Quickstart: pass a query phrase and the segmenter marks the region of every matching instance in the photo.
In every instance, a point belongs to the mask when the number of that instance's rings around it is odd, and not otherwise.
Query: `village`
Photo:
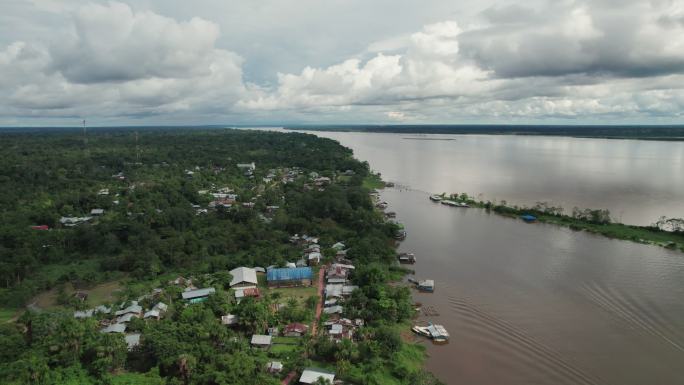
[[[180,276],[133,300],[74,311],[73,316],[77,319],[97,319],[101,333],[114,333],[123,335],[129,351],[137,349],[145,339],[138,322],[158,322],[177,309],[203,303],[213,297],[223,297],[233,310],[217,317],[217,322],[235,331],[255,350],[265,352],[272,357],[263,370],[277,377],[283,377],[283,384],[295,383],[312,384],[321,379],[337,384],[343,383],[336,379],[334,370],[315,367],[306,368],[300,373],[293,371],[281,358],[298,352],[305,336],[325,335],[331,342],[338,343],[344,340],[353,341],[364,322],[361,318],[349,319],[345,317],[344,302],[359,287],[351,283],[355,266],[347,257],[348,249],[342,240],[332,244],[323,252],[318,238],[314,236],[294,234],[289,239],[290,244],[301,249],[301,258],[286,263],[282,266],[239,266],[227,272],[230,280],[215,286],[203,286],[193,277]],[[248,201],[240,202],[239,197],[232,188],[211,186],[207,189],[199,190],[197,194],[211,198],[206,205],[192,204],[198,216],[218,209],[229,210],[236,206],[249,209],[255,208],[257,200],[268,185],[293,183],[301,174],[299,167],[272,169],[261,180],[256,195]],[[308,321],[266,324],[263,328],[250,335],[244,325],[254,323],[239,314],[242,301],[267,301],[269,310],[274,316],[293,305],[309,309]],[[88,217],[60,217],[60,224],[66,228],[85,224],[96,224],[97,217],[104,215],[105,209],[93,208]],[[333,181],[312,171],[307,176],[309,181],[303,185],[305,189],[322,191]],[[247,178],[255,179],[255,162],[235,165]],[[265,205],[263,213],[259,214],[263,221],[269,222],[279,205]],[[80,301],[86,302],[88,294],[77,290],[72,296]],[[98,196],[105,197],[110,196],[110,187],[98,190]],[[126,181],[125,173],[121,172],[112,176],[116,181]],[[198,168],[185,171],[186,177],[193,178]],[[49,230],[47,225],[35,225],[33,230]],[[347,178],[355,174],[350,169],[340,175]],[[112,204],[119,205],[119,194],[115,194]],[[222,172],[221,168],[212,172]]]
[[[157,146],[144,151],[159,151],[158,156],[143,155],[130,147],[126,134],[118,138],[122,151],[128,151],[135,160],[94,165],[87,189],[61,192],[53,198],[59,203],[44,215],[28,215],[22,232],[33,239],[47,260],[67,261],[45,276],[41,268],[35,276],[27,275],[24,282],[37,286],[16,311],[6,312],[8,321],[16,323],[18,333],[24,333],[30,323],[46,325],[35,330],[42,332],[55,327],[77,330],[90,345],[80,348],[79,361],[92,377],[115,381],[130,378],[135,383],[149,377],[190,384],[243,383],[236,379],[217,381],[188,372],[234,377],[241,370],[255,373],[257,384],[366,383],[371,376],[382,383],[404,384],[407,373],[416,378],[423,376],[421,347],[412,343],[408,320],[417,313],[411,305],[409,285],[396,282],[407,272],[400,263],[416,262],[396,255],[396,242],[406,237],[406,231],[380,199],[376,190],[383,182],[336,143],[308,136],[273,136],[274,152],[263,152],[260,139],[274,134],[233,133],[221,148],[210,143],[221,135],[203,137],[207,151],[178,162]],[[46,358],[65,348],[52,344],[46,347]],[[156,141],[176,148],[176,140],[161,136]],[[315,141],[303,155],[291,148]],[[233,146],[235,157],[225,156],[225,146]],[[311,163],[312,156],[321,158],[321,163]],[[215,148],[220,156],[209,154]]]

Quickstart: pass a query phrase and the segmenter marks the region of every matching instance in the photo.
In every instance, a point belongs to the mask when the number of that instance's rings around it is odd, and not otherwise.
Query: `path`
[[[296,375],[296,373],[297,372],[293,371],[289,373],[281,382],[282,385],[288,385],[293,379]]]
[[[327,270],[328,265],[324,265],[319,269],[318,282],[318,288],[317,292],[319,299],[316,307],[316,311],[315,318],[313,322],[311,330],[312,330],[311,335],[315,337],[317,333],[319,321],[322,313],[324,302],[323,294],[325,273]]]

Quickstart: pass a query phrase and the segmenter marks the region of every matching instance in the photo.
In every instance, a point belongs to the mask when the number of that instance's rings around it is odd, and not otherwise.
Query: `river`
[[[684,385],[684,254],[673,251],[574,231],[550,225],[529,224],[476,209],[451,208],[428,201],[428,192],[462,192],[514,203],[554,202],[569,207],[607,208],[625,222],[647,224],[662,215],[684,217],[684,144],[671,142],[503,136],[429,136],[407,139],[405,134],[316,133],[336,140],[353,149],[356,157],[365,160],[387,180],[398,182],[398,187],[383,190],[381,196],[405,225],[409,235],[399,249],[417,253],[416,277],[436,279],[436,293],[415,295],[416,301],[435,308],[440,315],[422,319],[445,325],[452,337],[448,345],[433,345],[424,340],[430,356],[426,367],[447,384],[489,385],[574,384],[652,385]]]

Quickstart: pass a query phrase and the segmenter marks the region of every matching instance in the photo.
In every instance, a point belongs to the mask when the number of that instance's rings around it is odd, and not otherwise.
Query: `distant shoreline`
[[[284,129],[292,130],[330,132],[355,132],[378,133],[415,134],[487,135],[547,136],[601,139],[620,139],[670,141],[684,141],[684,125],[654,126],[602,126],[598,125],[586,126],[565,126],[551,125],[545,126],[499,125],[386,125],[330,126],[285,126]]]

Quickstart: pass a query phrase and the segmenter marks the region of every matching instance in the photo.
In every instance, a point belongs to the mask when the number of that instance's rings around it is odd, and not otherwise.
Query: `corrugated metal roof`
[[[300,267],[296,268],[284,268],[272,269],[268,270],[267,275],[267,281],[282,281],[293,280],[312,279],[313,274],[311,267]]]
[[[256,345],[270,345],[271,343],[271,336],[269,335],[253,335],[251,339],[251,344]]]
[[[334,373],[320,369],[314,368],[307,368],[303,371],[299,381],[301,383],[308,384],[312,384],[316,382],[320,377],[331,382],[332,383],[334,381],[335,375]]]
[[[215,290],[212,286],[211,288],[207,288],[189,291],[183,292],[182,294],[182,298],[185,299],[190,299],[208,296],[209,295],[215,293]]]
[[[244,283],[251,283],[256,285],[258,283],[256,274],[256,270],[252,268],[243,267],[239,267],[230,271],[232,278],[230,285],[231,287],[237,284]]]

